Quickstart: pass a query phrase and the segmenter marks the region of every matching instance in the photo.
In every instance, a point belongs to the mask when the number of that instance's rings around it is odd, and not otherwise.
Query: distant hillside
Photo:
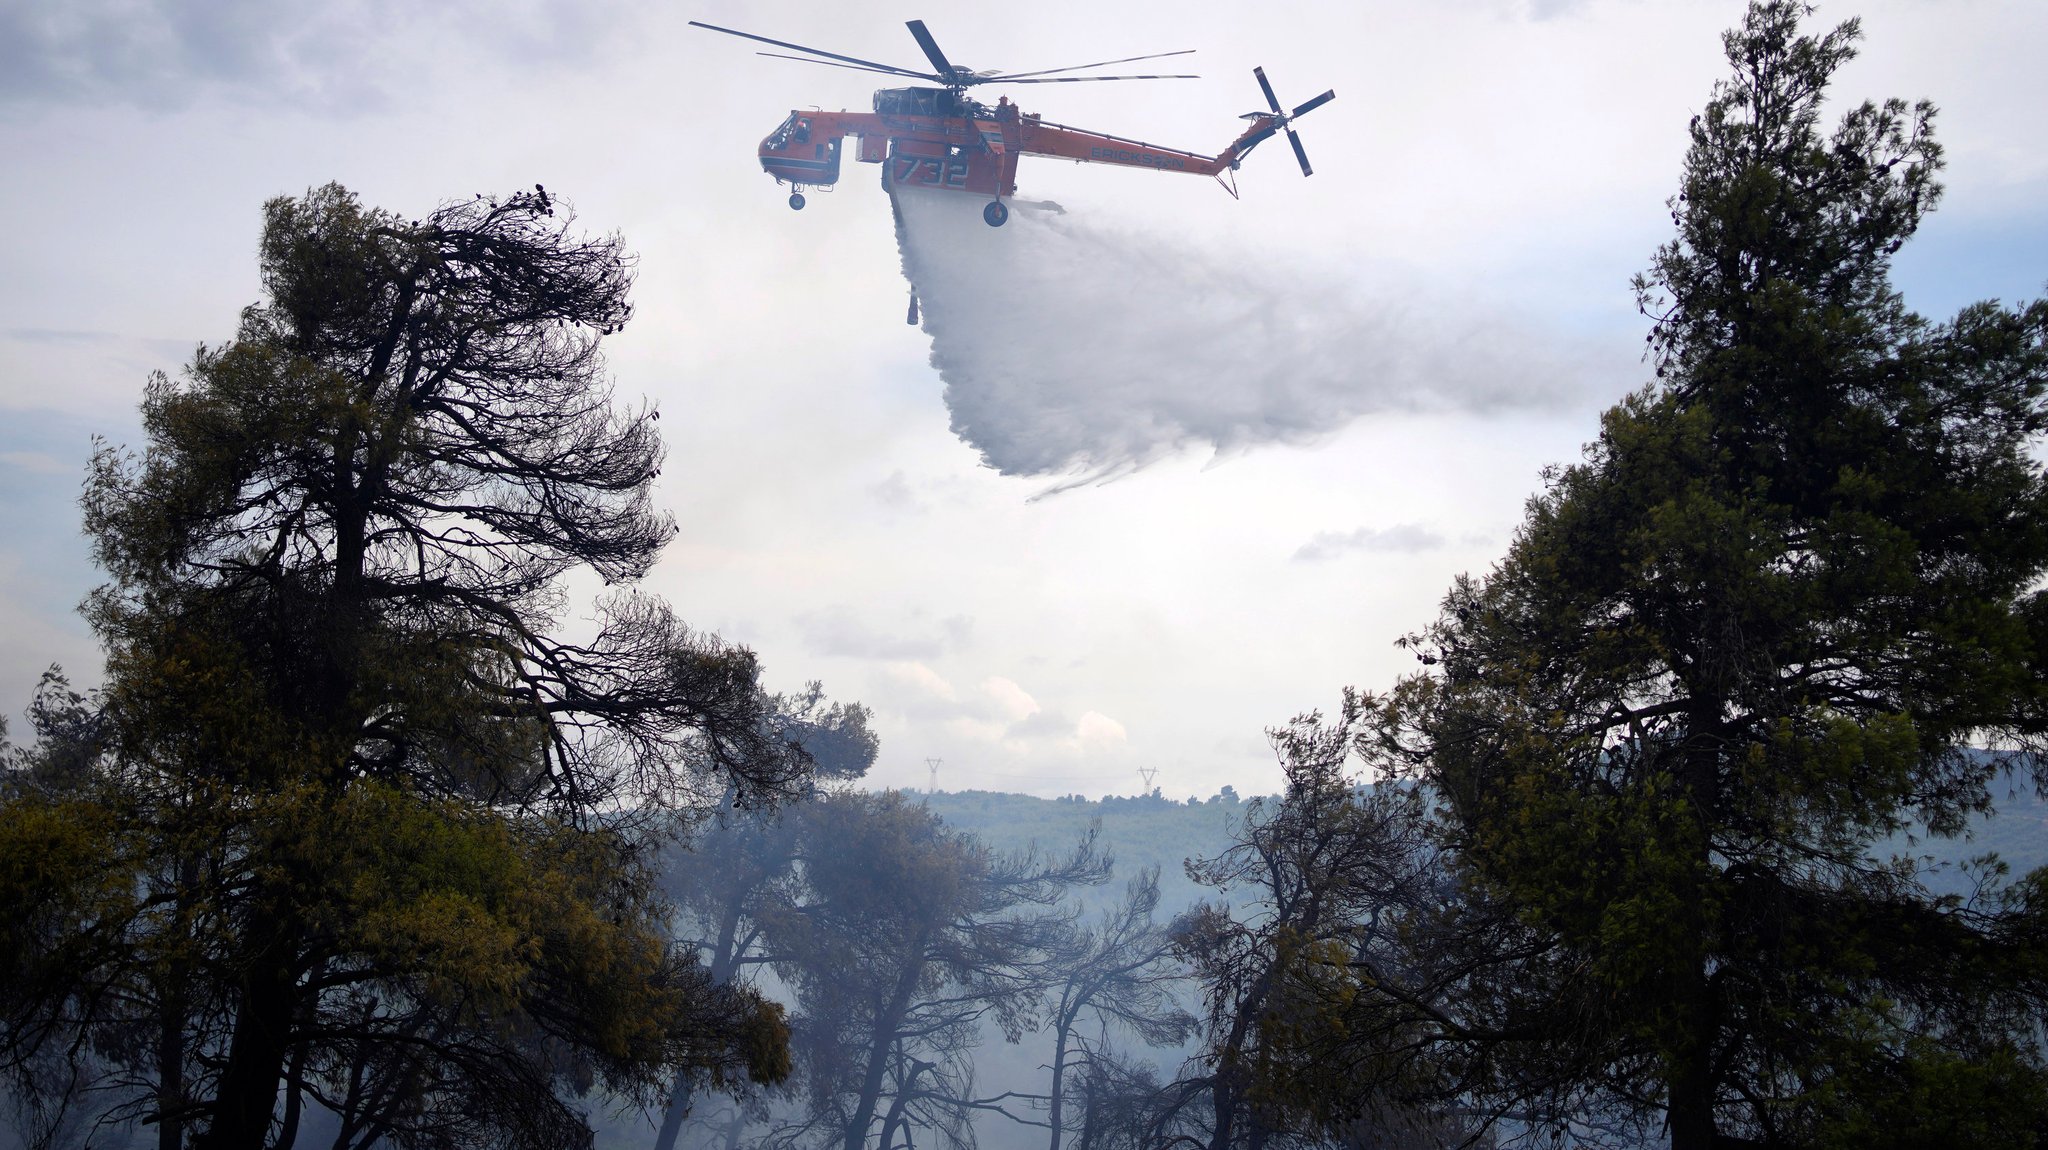
[[[1967,838],[1949,840],[1921,838],[1916,844],[1894,843],[1901,852],[1927,856],[1951,865],[1944,881],[1934,883],[1936,889],[1961,893],[1970,886],[1954,865],[1964,860],[1995,852],[2015,877],[2048,865],[2048,804],[2035,796],[2031,781],[2016,773],[2008,773],[1992,784],[1991,795],[1996,811],[1989,817],[1974,821]]]
[[[1055,799],[987,791],[937,792],[923,799],[949,825],[972,833],[999,851],[1017,851],[1033,845],[1049,853],[1069,849],[1093,822],[1100,821],[1100,842],[1116,859],[1116,878],[1084,899],[1094,906],[1120,898],[1124,880],[1140,868],[1156,864],[1160,869],[1160,917],[1167,919],[1209,892],[1187,880],[1182,863],[1188,858],[1211,857],[1228,848],[1230,830],[1248,807],[1230,790],[1199,805],[1188,805],[1154,795],[1093,800],[1074,797]]]
[[[1160,866],[1162,894],[1159,917],[1168,919],[1202,897],[1220,897],[1188,881],[1181,863],[1191,857],[1213,857],[1228,847],[1230,830],[1246,815],[1249,806],[1230,793],[1193,806],[1154,795],[1102,800],[1054,799],[987,791],[940,792],[919,797],[951,826],[970,832],[1000,851],[1016,851],[1032,846],[1053,853],[1070,848],[1092,823],[1099,823],[1102,845],[1116,857],[1116,880],[1079,895],[1091,910],[1114,902],[1122,893],[1123,879],[1144,865]],[[1951,863],[1995,850],[2017,874],[2048,863],[2048,805],[2034,798],[2031,790],[2008,778],[1993,788],[2000,813],[1978,823],[1970,840],[1896,841],[1893,850],[1931,856]],[[1050,1036],[1041,1031],[1027,1034],[1019,1044],[1006,1043],[991,1023],[974,1055],[976,1080],[987,1094],[1006,1089],[1042,1091],[1050,1056]],[[619,1112],[600,1116],[599,1150],[644,1150],[653,1140],[652,1117]],[[987,1119],[976,1123],[975,1138],[980,1150],[1035,1150],[1046,1145],[1042,1129]],[[722,1125],[733,1110],[714,1098],[685,1130],[682,1145],[695,1150],[725,1146]],[[1175,1049],[1132,1051],[1170,1077],[1195,1045]],[[1935,882],[1940,891],[1965,891],[1965,876],[1953,866]],[[1190,991],[1186,1005],[1197,1006]]]
[[[1161,917],[1170,917],[1201,897],[1216,897],[1187,880],[1182,865],[1190,857],[1212,857],[1228,847],[1230,830],[1248,809],[1232,792],[1193,806],[1153,795],[1095,801],[1076,797],[1054,799],[987,791],[938,792],[923,798],[948,824],[971,832],[999,850],[1018,850],[1034,844],[1048,852],[1069,848],[1092,822],[1100,820],[1102,842],[1116,858],[1118,879],[1085,899],[1093,906],[1114,898],[1121,890],[1123,878],[1142,866],[1158,864],[1161,871]],[[1963,891],[1969,885],[1955,864],[1994,852],[2018,875],[2048,864],[2048,805],[2036,797],[2030,783],[2009,773],[1991,787],[1996,813],[1976,821],[1967,837],[1953,840],[1899,837],[1892,850],[1934,858],[1949,866],[1933,884],[1940,891]]]

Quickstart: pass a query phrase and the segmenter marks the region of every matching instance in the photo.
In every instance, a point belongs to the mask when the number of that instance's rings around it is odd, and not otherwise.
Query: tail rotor
[[[1271,112],[1251,112],[1242,118],[1264,122],[1242,143],[1240,156],[1276,132],[1284,130],[1305,177],[1314,174],[1300,138],[1292,126],[1292,121],[1335,98],[1334,90],[1329,90],[1297,106],[1291,112],[1284,109],[1261,67],[1254,68],[1255,77],[1268,103]]]

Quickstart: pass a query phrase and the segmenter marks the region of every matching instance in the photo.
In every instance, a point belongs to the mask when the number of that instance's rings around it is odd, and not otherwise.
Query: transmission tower
[[[1156,766],[1144,766],[1137,769],[1143,780],[1145,789],[1148,795],[1153,788],[1155,779],[1160,769]]]
[[[929,769],[928,795],[937,793],[939,767],[943,760],[939,758],[927,758],[925,761]]]

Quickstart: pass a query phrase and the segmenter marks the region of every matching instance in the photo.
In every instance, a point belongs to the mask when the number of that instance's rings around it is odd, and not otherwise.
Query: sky
[[[984,4],[662,0],[0,1],[0,432],[0,712],[15,713],[51,663],[90,686],[100,656],[74,608],[96,582],[75,501],[93,438],[139,446],[136,404],[152,370],[176,373],[199,343],[223,341],[258,293],[254,250],[263,200],[339,180],[369,203],[415,217],[443,200],[545,183],[591,232],[618,232],[637,255],[636,319],[606,346],[618,394],[659,404],[670,451],[657,490],[681,532],[646,582],[694,625],[757,649],[772,690],[810,682],[872,707],[883,744],[875,785],[979,788],[1048,795],[1137,793],[1146,767],[1169,797],[1271,791],[1280,779],[1263,729],[1416,670],[1393,640],[1428,623],[1452,578],[1498,560],[1545,465],[1574,459],[1606,406],[1648,378],[1629,280],[1666,237],[1687,124],[1724,71],[1718,37],[1743,11],[1735,0],[1499,0]],[[687,27],[697,19],[864,58],[922,67],[905,19],[922,18],[956,64],[1023,71],[1181,48],[1198,80],[1019,87],[1010,96],[1046,119],[1211,153],[1262,103],[1250,69],[1262,65],[1288,106],[1331,87],[1338,98],[1299,123],[1316,175],[1305,180],[1277,142],[1244,162],[1237,201],[1202,178],[1025,158],[1017,212],[1003,230],[984,229],[948,203],[908,205],[901,241],[873,168],[849,162],[839,186],[792,213],[753,148],[794,107],[866,109],[876,76],[755,56],[752,43]],[[1895,268],[1910,306],[1938,318],[1977,298],[2033,299],[2048,280],[2048,7],[2033,0],[1869,0],[1821,5],[1812,27],[1862,17],[1863,54],[1837,76],[1835,101],[1924,96],[1939,105],[1948,195]],[[920,280],[924,325],[905,325],[906,267]]]

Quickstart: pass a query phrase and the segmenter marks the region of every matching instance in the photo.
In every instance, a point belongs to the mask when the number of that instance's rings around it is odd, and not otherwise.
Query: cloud
[[[1227,454],[1263,445],[1313,442],[1374,411],[1561,409],[1578,394],[1585,371],[1577,352],[1463,300],[1430,300],[1411,290],[1371,289],[1347,279],[1195,251],[1175,239],[1104,228],[1020,201],[1005,228],[988,228],[981,220],[979,198],[915,190],[898,194],[903,265],[918,294],[955,434],[978,450],[985,463],[1008,475],[1066,477],[1070,483],[1112,478],[1189,447]]]
[[[906,661],[888,665],[886,675],[900,690],[885,701],[887,707],[932,722],[958,738],[992,747],[1001,745],[1013,751],[1046,750],[1070,757],[1121,751],[1129,738],[1123,724],[1097,710],[1087,710],[1076,720],[1055,708],[1047,708],[1018,682],[1000,675],[988,676],[970,690],[961,690],[923,663]]]
[[[1075,732],[1075,723],[1058,713],[1040,711],[1011,724],[1004,733],[1005,738],[1021,742],[1029,742],[1070,738]]]
[[[1445,537],[1417,524],[1400,524],[1384,529],[1363,527],[1347,532],[1320,532],[1297,550],[1292,558],[1296,561],[1311,562],[1331,560],[1353,551],[1393,553],[1417,553],[1437,549],[1445,545]]]
[[[1123,724],[1098,711],[1088,710],[1076,721],[1056,712],[1036,711],[1009,726],[1002,734],[1003,741],[1015,744],[1042,744],[1072,756],[1112,752],[1123,749],[1129,740]]]
[[[1578,14],[1585,8],[1584,0],[1528,0],[1527,7],[1528,18],[1538,23],[1560,17]]]
[[[1083,749],[1121,747],[1127,742],[1127,732],[1121,723],[1097,711],[1088,711],[1083,714],[1076,725],[1076,736]]]
[[[1011,679],[993,675],[984,681],[981,689],[983,694],[994,701],[1004,714],[1014,722],[1023,722],[1043,712],[1040,704],[1027,692]]]
[[[905,511],[923,511],[926,504],[914,491],[904,471],[897,469],[883,480],[868,487],[868,493],[879,503],[891,509]]]
[[[525,67],[590,58],[602,44],[627,38],[628,6],[547,0],[487,4],[479,0],[423,6],[391,0],[71,0],[58,4],[0,0],[0,102],[129,103],[154,108],[183,106],[204,93],[223,93],[250,101],[350,112],[380,107],[423,76],[444,76],[453,64],[481,55]]]
[[[13,468],[38,475],[73,477],[79,469],[75,463],[59,459],[55,456],[43,451],[14,451],[0,450],[0,469]]]
[[[98,351],[118,356],[141,357],[147,362],[177,364],[189,360],[200,341],[196,339],[172,339],[138,336],[115,332],[34,328],[0,329],[0,337],[12,342],[41,347]]]
[[[905,691],[893,701],[900,708],[927,716],[960,718],[992,724],[996,735],[1016,724],[1027,722],[1044,710],[1038,701],[1015,681],[1001,676],[989,676],[972,689],[962,690],[923,662],[905,660],[888,664],[884,671],[887,678]]]
[[[894,661],[930,659],[965,646],[972,636],[973,618],[960,614],[937,621],[936,629],[922,623],[891,628],[877,627],[851,608],[843,605],[798,615],[795,621],[807,650],[825,656]]]
[[[950,704],[958,701],[958,693],[949,682],[926,665],[916,662],[894,663],[886,669],[886,675],[898,685],[908,688],[923,700]]]

